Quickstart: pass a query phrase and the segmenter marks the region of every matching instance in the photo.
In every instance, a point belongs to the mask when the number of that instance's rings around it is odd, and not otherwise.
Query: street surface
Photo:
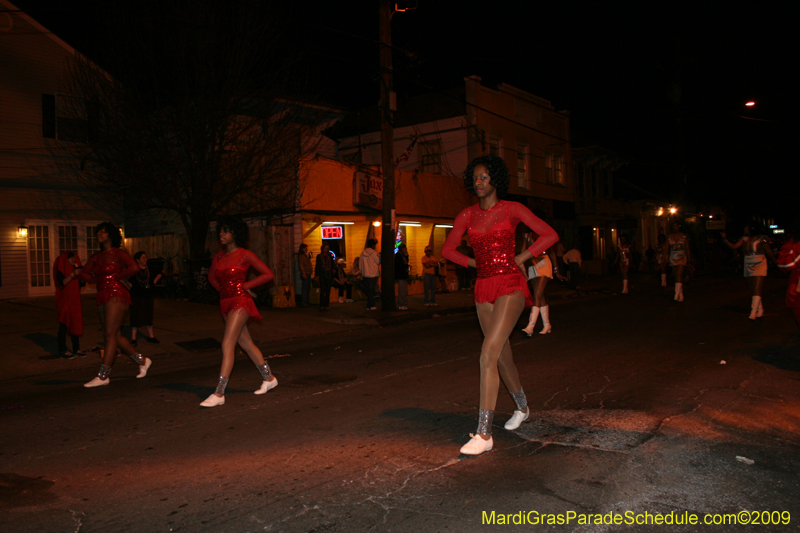
[[[89,390],[80,386],[96,372],[95,365],[65,368],[43,375],[6,379],[0,392],[0,530],[12,532],[407,532],[520,530],[529,531],[797,531],[800,522],[800,340],[794,320],[783,307],[784,280],[767,279],[763,320],[748,321],[749,296],[742,278],[699,279],[685,285],[686,302],[678,303],[644,276],[627,295],[601,294],[555,302],[550,308],[554,333],[529,339],[517,331],[510,338],[534,420],[511,433],[501,427],[515,407],[502,385],[494,425],[495,449],[479,457],[459,457],[459,448],[475,430],[478,401],[478,356],[482,337],[474,314],[454,314],[389,327],[331,328],[261,345],[280,384],[263,397],[251,394],[260,384],[259,372],[239,353],[223,406],[204,410],[197,405],[214,390],[220,357],[214,350],[180,358],[166,342],[146,379],[134,379],[136,368],[126,359],[117,360],[110,386]],[[778,520],[779,525],[578,525],[577,514],[620,516],[733,514],[753,510],[745,520]],[[510,526],[485,524],[517,512],[530,521],[543,513],[575,513],[569,524]],[[202,335],[221,339],[221,324]]]

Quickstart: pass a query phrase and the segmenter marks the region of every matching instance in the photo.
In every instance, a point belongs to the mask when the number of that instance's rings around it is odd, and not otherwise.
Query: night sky
[[[488,83],[505,82],[552,101],[557,110],[570,110],[574,146],[600,145],[632,161],[619,175],[666,200],[681,201],[674,185],[682,142],[687,173],[686,202],[719,204],[741,214],[754,214],[788,220],[797,209],[798,185],[788,161],[793,154],[798,106],[790,90],[794,84],[796,33],[790,26],[791,13],[776,6],[717,2],[687,3],[567,1],[485,2],[477,10],[455,0],[421,0],[399,4],[418,8],[393,15],[395,87],[400,101],[407,96],[462,85],[464,76],[479,75]],[[284,23],[306,58],[304,65],[320,100],[351,109],[376,104],[378,97],[378,29],[377,0],[339,2],[295,2]],[[102,56],[102,26],[108,3],[97,0],[19,1],[15,3],[80,50],[94,57]],[[748,99],[758,102],[753,110],[743,107]],[[141,8],[142,2],[127,2],[131,9]]]

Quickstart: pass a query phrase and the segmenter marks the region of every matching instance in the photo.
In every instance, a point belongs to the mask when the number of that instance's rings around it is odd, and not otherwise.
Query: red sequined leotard
[[[243,308],[247,311],[250,317],[261,318],[252,298],[246,291],[252,288],[271,281],[274,277],[272,271],[252,252],[243,248],[238,248],[233,252],[227,255],[225,251],[218,252],[213,258],[208,280],[220,294],[220,308],[222,316],[225,316],[234,309]],[[248,271],[251,266],[261,275],[249,281],[246,281]]]
[[[106,251],[98,252],[91,256],[81,274],[81,278],[91,283],[97,283],[97,295],[96,300],[98,306],[104,305],[113,299],[117,300],[127,305],[131,304],[130,294],[127,288],[121,284],[119,280],[125,280],[139,272],[139,266],[128,253],[118,248],[112,248]]]
[[[534,305],[528,288],[524,274],[514,261],[515,255],[515,230],[518,223],[522,222],[540,236],[529,249],[534,256],[538,256],[558,240],[557,233],[548,225],[536,216],[526,207],[516,202],[501,200],[490,209],[484,210],[477,204],[464,209],[457,217],[442,250],[442,256],[462,266],[467,266],[469,258],[455,249],[464,233],[468,232],[470,243],[474,251],[478,274],[474,292],[475,303],[494,303],[499,297],[520,292],[524,295],[528,306]]]

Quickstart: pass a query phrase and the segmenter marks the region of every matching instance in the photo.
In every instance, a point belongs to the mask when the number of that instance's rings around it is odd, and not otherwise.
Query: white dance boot
[[[543,335],[551,332],[552,330],[551,324],[549,318],[549,305],[547,306],[541,306],[541,315],[543,323],[543,328],[538,334]]]
[[[758,308],[756,315],[758,318],[763,317],[764,314],[763,301],[762,297],[759,297]]]
[[[540,307],[532,306],[529,321],[527,327],[521,330],[529,337],[531,337],[533,332],[540,313]]]
[[[748,318],[755,321],[758,316],[758,312],[761,301],[761,296],[752,296],[751,301],[751,310],[750,314]],[[763,315],[763,310],[762,313]]]
[[[682,288],[683,284],[681,283],[676,283],[675,286],[675,293],[674,300],[677,301],[683,301],[683,292]]]
[[[271,380],[263,380],[261,386],[258,390],[254,391],[254,394],[259,395],[264,394],[270,390],[278,386],[278,381],[275,377]]]

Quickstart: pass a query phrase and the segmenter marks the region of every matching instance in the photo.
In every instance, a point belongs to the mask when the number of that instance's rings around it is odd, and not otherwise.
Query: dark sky
[[[552,101],[557,110],[570,110],[573,141],[576,146],[599,144],[632,160],[623,176],[659,194],[676,196],[674,181],[683,144],[687,174],[687,196],[698,201],[721,204],[769,216],[795,208],[798,187],[788,160],[793,154],[798,107],[793,93],[795,33],[790,27],[791,14],[780,7],[726,2],[624,2],[571,1],[483,2],[479,8],[464,8],[473,3],[451,0],[422,0],[400,3],[418,8],[393,15],[395,89],[399,97],[461,85],[465,76],[477,74],[487,82],[505,82]],[[285,22],[289,36],[305,49],[306,63],[320,95],[329,102],[351,108],[375,104],[378,98],[378,28],[377,1],[352,0],[345,2],[295,2]],[[108,2],[96,0],[20,1],[16,3],[79,49],[101,54],[100,31]],[[748,111],[742,104],[755,99],[757,107]],[[128,2],[133,10],[144,4]]]

